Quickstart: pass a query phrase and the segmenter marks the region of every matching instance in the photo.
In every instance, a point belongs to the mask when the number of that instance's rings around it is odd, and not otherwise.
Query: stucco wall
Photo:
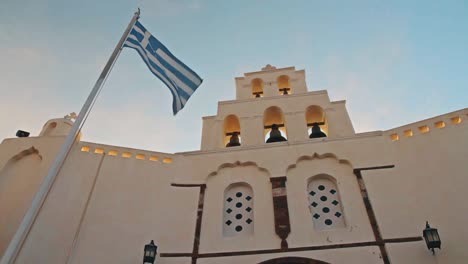
[[[468,169],[467,165],[468,149],[468,126],[466,110],[455,112],[390,131],[386,134],[400,132],[400,139],[396,141],[387,140],[385,150],[393,153],[395,161],[395,169],[363,172],[363,176],[367,184],[384,238],[392,238],[400,236],[421,236],[427,220],[434,227],[438,228],[442,241],[442,250],[436,252],[436,256],[431,256],[427,250],[425,243],[410,245],[406,248],[402,245],[389,245],[391,259],[396,263],[465,263],[468,258],[468,253],[463,246],[468,243],[468,230],[464,227],[468,220],[468,215],[466,211],[465,195],[468,184]],[[426,133],[421,133],[414,129],[422,125],[429,125],[430,131]],[[460,116],[464,118],[464,122],[457,124],[453,124],[450,119],[455,116]],[[413,136],[409,137],[401,135],[401,131],[411,129],[415,130]],[[439,121],[444,121],[447,125],[443,128],[436,128],[433,124]]]
[[[468,257],[463,247],[468,241],[465,225],[468,218],[464,204],[464,189],[468,184],[466,159],[468,152],[466,137],[468,133],[467,109],[459,111],[390,130],[317,139],[308,139],[277,143],[170,154],[80,142],[74,148],[58,176],[34,225],[27,238],[17,259],[17,263],[126,263],[141,262],[143,246],[153,238],[158,245],[160,253],[176,253],[191,254],[193,249],[200,187],[190,185],[206,184],[199,250],[201,254],[225,252],[227,256],[201,257],[196,263],[255,263],[282,256],[300,256],[332,263],[383,263],[379,248],[374,245],[335,249],[303,250],[280,253],[253,254],[238,256],[236,252],[268,249],[279,250],[281,240],[275,232],[272,185],[269,178],[286,176],[286,189],[291,230],[287,240],[290,249],[303,247],[370,242],[375,240],[357,180],[353,169],[394,164],[394,168],[363,171],[362,175],[377,219],[378,227],[384,239],[421,236],[426,219],[439,230],[442,240],[442,249],[434,256],[427,250],[423,241],[385,244],[391,263],[463,263]],[[42,178],[62,141],[62,137],[6,139],[0,146],[2,197],[13,195],[10,190],[16,190],[26,199],[17,204],[3,197],[0,201],[2,211],[19,208],[23,212]],[[324,173],[335,178],[339,190],[346,222],[345,228],[320,231],[314,229],[307,198],[307,180],[312,176]],[[254,234],[248,237],[222,237],[223,192],[226,187],[235,182],[246,182],[252,186],[254,194]],[[34,146],[42,158],[31,159],[33,155],[23,160],[28,166],[9,167],[10,158]],[[2,228],[1,233],[3,246],[11,235],[20,214],[11,214],[7,228]],[[191,263],[191,257],[160,257],[157,263]],[[430,133],[419,133],[416,129],[425,124],[430,126]],[[402,132],[412,128],[416,132],[410,137],[405,137]],[[446,124],[445,128],[434,128],[434,123],[443,120]],[[450,121],[458,115],[464,121],[456,124]],[[25,186],[26,179],[35,179],[32,185]],[[392,142],[394,133],[401,135]]]
[[[6,139],[0,145],[0,245],[0,255],[2,255],[28,208],[40,184],[47,173],[48,169],[65,137],[37,138],[30,138]]]

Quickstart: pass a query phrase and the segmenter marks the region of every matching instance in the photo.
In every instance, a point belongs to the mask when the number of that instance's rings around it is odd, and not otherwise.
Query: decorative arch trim
[[[309,183],[314,180],[319,179],[326,179],[331,181],[336,184],[337,182],[336,178],[326,173],[321,173],[309,177],[307,181]]]
[[[330,264],[330,263],[318,260],[308,258],[298,257],[280,257],[282,258],[278,258],[265,261],[258,263],[261,264]]]
[[[10,158],[6,164],[4,165],[6,166],[11,163],[16,162],[27,156],[34,154],[36,154],[42,162],[42,158],[43,159],[39,152],[40,151],[33,146],[29,148],[22,151]]]
[[[5,163],[3,167],[0,168],[0,175],[10,166],[15,163],[27,156],[31,155],[35,155],[39,158],[40,162],[43,159],[38,150],[33,146],[29,148],[24,150],[13,156]],[[0,165],[1,167],[1,163]]]
[[[267,169],[259,166],[258,165],[257,163],[250,161],[245,162],[237,161],[236,162],[230,163],[224,163],[219,166],[218,167],[217,169],[209,174],[208,177],[209,178],[218,174],[222,169],[240,167],[255,166],[259,170],[263,172],[269,173]]]
[[[347,165],[353,168],[352,164],[349,160],[343,159],[339,159],[335,154],[331,153],[329,153],[319,154],[315,152],[314,154],[310,155],[304,155],[299,157],[294,164],[289,165],[286,171],[288,171],[297,167],[297,164],[303,161],[318,159],[332,158],[336,160],[338,163]]]

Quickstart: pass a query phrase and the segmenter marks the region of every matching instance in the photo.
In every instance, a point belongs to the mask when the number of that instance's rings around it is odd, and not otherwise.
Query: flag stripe
[[[146,52],[146,56],[151,60],[148,61],[152,64],[156,64],[155,68],[161,69],[163,72],[167,77],[169,79],[174,83],[174,86],[178,88],[177,91],[187,99],[191,96],[190,95],[195,91],[185,83],[174,74],[173,71],[167,70],[166,68],[161,61],[150,52]],[[129,36],[129,39],[136,41],[135,39]],[[139,42],[134,43],[137,44],[141,47],[142,47]]]
[[[136,37],[134,38],[141,42],[143,40],[144,36],[144,34],[142,34],[134,29],[132,29],[130,33],[129,37],[132,36]]]
[[[201,81],[203,81],[202,80],[198,74],[196,73],[181,61],[176,57],[161,43],[155,38],[153,37],[154,40],[158,42],[158,43],[161,47],[161,51],[162,50],[176,62],[177,64],[181,65],[194,76]]]
[[[164,72],[151,62],[148,58],[141,45],[127,41],[125,45],[136,50],[140,55],[151,72],[157,76],[169,89],[174,98],[173,99],[173,109],[180,109],[184,106],[183,105],[180,99],[181,97],[178,93],[177,89],[172,82],[167,76],[165,76]]]
[[[188,99],[192,94],[195,90],[186,84],[174,74],[173,75],[173,71],[167,69],[159,59],[155,57],[152,53],[147,50],[146,51],[145,56],[147,56],[149,60],[149,64],[150,63],[155,67],[153,68],[161,69],[168,79],[173,83],[177,90],[179,94]],[[133,43],[136,44],[142,48],[141,43],[132,36],[131,37],[130,35],[128,40],[133,40]]]
[[[160,56],[157,54],[150,52],[149,53],[157,59],[163,66],[163,67],[169,71],[171,71],[179,80],[183,82],[192,89],[196,88],[198,85],[194,83],[184,75],[176,69],[166,61]]]
[[[162,65],[163,63],[156,57],[153,54],[149,53],[148,56],[155,61],[158,66],[162,69],[163,69],[167,76],[177,84],[181,89],[182,90],[190,96],[194,91],[191,87],[190,87],[183,81],[174,74],[173,71],[167,70],[167,68]]]
[[[174,98],[173,103],[173,110],[181,109],[183,108],[183,104],[181,103],[180,98],[177,94],[177,92],[176,88],[172,86],[172,84],[167,78],[160,74],[160,70],[156,70],[150,63],[145,53],[142,48],[139,44],[135,44],[127,40],[124,45],[125,46],[135,49],[140,55],[152,73],[156,75],[170,90]]]
[[[144,61],[152,73],[158,77],[170,90],[173,96],[173,110],[174,114],[181,110],[187,102],[190,97],[201,84],[203,80],[192,70],[179,60],[160,42],[145,29],[137,20],[132,29],[125,42],[124,47],[128,47],[136,50]]]
[[[141,24],[137,22],[137,24],[136,22],[133,28],[135,30],[138,32],[143,35],[145,34],[146,30]]]
[[[188,71],[184,65],[181,65],[174,60],[167,54],[162,49],[158,49],[155,53],[162,57],[165,61],[178,71],[189,79],[196,85],[200,85],[201,82],[199,77],[198,76],[194,76],[191,71]]]
[[[191,81],[188,77],[175,68],[169,63],[165,61],[162,57],[158,55],[158,51],[162,49],[162,44],[157,41],[152,35],[149,39],[149,44],[146,48],[146,52],[147,50],[149,57],[150,55],[155,56],[151,58],[157,58],[158,62],[164,66],[159,65],[161,66],[160,67],[173,73],[173,75],[177,77],[180,81],[184,82],[184,83],[191,88],[188,89],[194,90],[200,85],[201,81],[201,79],[195,80],[196,81]],[[161,46],[161,48],[159,49],[153,47],[156,46]],[[182,67],[187,67],[181,63],[179,65]],[[191,77],[194,78],[193,74]]]

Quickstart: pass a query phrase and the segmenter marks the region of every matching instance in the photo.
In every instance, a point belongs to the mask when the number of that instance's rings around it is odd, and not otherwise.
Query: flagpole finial
[[[135,15],[137,15],[138,19],[140,16],[140,8],[137,8],[137,12],[136,10]]]

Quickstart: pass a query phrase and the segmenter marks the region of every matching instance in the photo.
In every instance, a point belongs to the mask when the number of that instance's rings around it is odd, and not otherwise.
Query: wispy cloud
[[[383,38],[379,38],[358,50],[355,50],[351,61],[343,61],[340,56],[332,55],[328,56],[321,68],[326,84],[325,88],[329,90],[332,99],[337,100],[343,99],[347,100],[347,107],[356,130],[360,132],[385,129],[396,125],[406,121],[405,118],[412,116],[405,113],[399,102],[401,89],[397,87],[381,86],[386,83],[391,83],[394,70],[406,61],[406,56],[405,37],[400,35],[389,35]]]
[[[36,117],[52,116],[65,107],[56,96],[55,90],[57,86],[55,82],[54,73],[57,68],[57,60],[49,51],[45,50],[28,47],[3,47],[2,63],[0,65],[0,71],[3,75],[0,79],[0,86],[1,100],[0,113],[1,127],[0,138],[13,137],[16,130],[21,129],[28,130],[36,134],[46,120]]]

